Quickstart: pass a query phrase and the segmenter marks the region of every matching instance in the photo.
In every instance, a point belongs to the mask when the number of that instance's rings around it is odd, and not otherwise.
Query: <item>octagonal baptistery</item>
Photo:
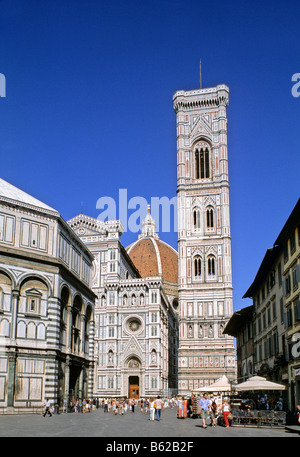
[[[175,249],[165,242],[161,241],[156,231],[156,227],[155,222],[150,213],[150,209],[148,206],[148,213],[142,224],[142,232],[139,236],[137,241],[128,246],[126,249],[131,259],[143,278],[149,277],[162,276],[164,287],[164,291],[168,297],[170,302],[175,310],[177,311],[178,305],[178,253]]]

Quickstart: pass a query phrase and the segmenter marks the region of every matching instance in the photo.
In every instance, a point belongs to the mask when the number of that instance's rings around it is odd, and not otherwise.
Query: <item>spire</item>
[[[150,205],[148,205],[147,210],[147,214],[145,218],[142,223],[142,232],[139,236],[139,240],[140,238],[151,237],[158,239],[159,238],[157,233],[156,232],[156,225],[154,220],[152,216],[151,215],[151,209]]]

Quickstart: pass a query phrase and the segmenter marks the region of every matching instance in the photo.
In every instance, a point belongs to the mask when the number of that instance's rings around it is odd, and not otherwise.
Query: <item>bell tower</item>
[[[179,283],[179,347],[178,356],[179,362],[178,393],[184,395],[190,393],[194,390],[209,385],[225,374],[232,381],[235,377],[235,354],[233,338],[222,333],[233,312],[232,296],[231,249],[227,139],[227,109],[229,98],[229,88],[223,84],[215,87],[188,91],[177,91],[173,97],[173,106],[176,114],[177,132],[177,175],[178,221]]]

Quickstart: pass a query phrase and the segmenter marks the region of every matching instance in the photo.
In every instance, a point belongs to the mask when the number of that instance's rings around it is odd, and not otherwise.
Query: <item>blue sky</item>
[[[138,195],[150,201],[151,197],[174,197],[176,193],[176,120],[172,104],[173,93],[179,90],[191,90],[199,87],[199,61],[202,60],[202,86],[209,87],[224,83],[230,87],[230,101],[228,109],[228,137],[234,300],[234,311],[251,303],[241,298],[252,282],[267,249],[272,246],[299,197],[300,98],[292,97],[292,75],[300,72],[300,1],[247,1],[143,0],[97,0],[0,0],[0,72],[6,77],[6,98],[0,98],[0,176],[58,210],[66,220],[82,212],[96,218],[100,211],[96,207],[97,200],[103,196],[110,196],[118,202],[119,189],[127,189],[128,200]],[[177,249],[177,233],[160,233],[161,238]],[[126,246],[136,239],[137,233],[123,234],[122,242]]]

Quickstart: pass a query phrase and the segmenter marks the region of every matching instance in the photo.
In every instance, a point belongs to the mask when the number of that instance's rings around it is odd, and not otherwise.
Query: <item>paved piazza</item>
[[[195,438],[214,437],[299,437],[298,433],[291,433],[282,428],[266,428],[232,427],[228,429],[220,426],[203,429],[201,425],[202,420],[187,418],[183,420],[176,419],[177,408],[163,410],[162,415],[162,421],[149,422],[149,415],[140,412],[138,407],[134,413],[128,411],[123,415],[114,416],[112,412],[104,413],[104,409],[100,408],[90,413],[76,413],[53,415],[52,417],[35,414],[29,415],[0,415],[0,437],[97,437],[116,438],[115,445],[119,444],[117,438],[125,437],[128,443],[132,437],[135,443],[144,442],[143,438],[156,439],[172,438],[172,442],[176,438],[194,442],[194,448],[199,440]],[[102,443],[114,444],[114,439],[105,439]]]

